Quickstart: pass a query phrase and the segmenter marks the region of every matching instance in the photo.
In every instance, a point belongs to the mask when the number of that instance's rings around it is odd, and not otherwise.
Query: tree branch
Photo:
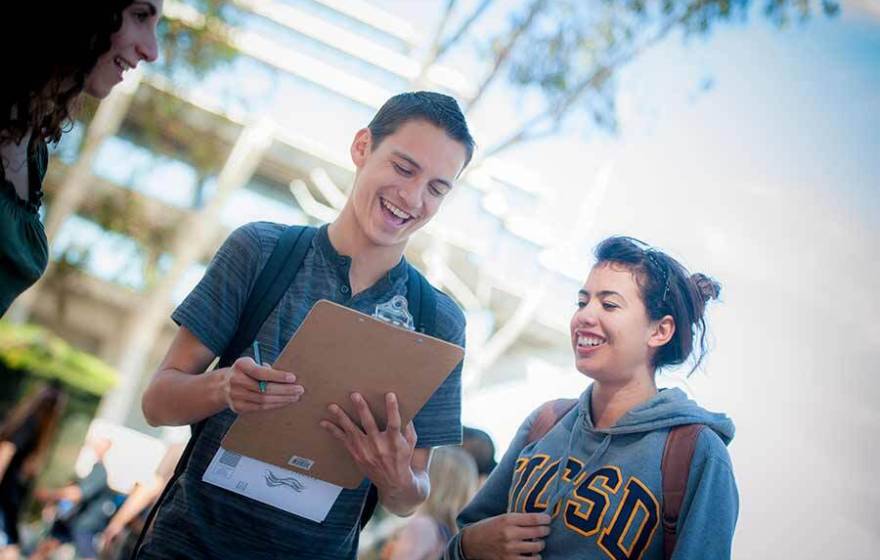
[[[446,6],[432,40],[431,44],[423,61],[420,72],[420,78],[425,74],[427,69],[436,62],[440,55],[440,51],[443,34],[450,19],[457,0],[447,0]]]
[[[482,81],[473,97],[469,100],[466,111],[469,113],[482,97],[489,86],[496,78],[500,69],[508,59],[513,48],[519,40],[532,25],[537,15],[542,11],[546,4],[546,0],[535,0],[530,6],[526,18],[518,25],[513,30],[509,37],[508,41],[496,55],[492,68]]]
[[[493,156],[517,144],[534,138],[530,131],[544,121],[549,119],[558,124],[585,92],[591,89],[597,89],[617,71],[647,49],[653,46],[665,38],[671,30],[685,21],[693,13],[694,7],[690,5],[683,15],[669,19],[651,38],[619,57],[611,63],[601,65],[574,87],[558,102],[547,107],[543,112],[539,113],[528,120],[506,138],[481,153],[480,161]]]
[[[438,49],[435,61],[440,58],[448,49],[460,40],[473,24],[491,4],[493,0],[482,0],[474,11],[447,40],[443,41]]]

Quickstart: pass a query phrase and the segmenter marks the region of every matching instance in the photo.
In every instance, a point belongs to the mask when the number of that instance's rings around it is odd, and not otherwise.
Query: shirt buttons
[[[347,295],[350,293],[350,289],[348,286],[344,285],[342,285],[339,289],[339,291],[343,294]]]

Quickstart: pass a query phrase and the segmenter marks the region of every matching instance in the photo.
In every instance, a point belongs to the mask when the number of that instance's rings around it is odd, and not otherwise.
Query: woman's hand
[[[466,527],[462,531],[462,551],[468,560],[500,560],[534,558],[540,559],[540,553],[545,545],[543,540],[550,532],[550,516],[543,513],[507,513],[482,520]]]

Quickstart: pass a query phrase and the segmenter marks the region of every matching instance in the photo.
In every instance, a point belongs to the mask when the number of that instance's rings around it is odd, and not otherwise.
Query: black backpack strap
[[[417,331],[432,336],[434,332],[436,319],[436,295],[434,289],[423,275],[413,267],[409,265],[408,270],[408,291],[409,307]],[[410,293],[413,297],[409,297]]]
[[[417,331],[433,337],[436,319],[436,295],[433,288],[424,276],[409,264],[408,269],[407,298],[407,307]],[[363,529],[372,517],[378,504],[378,491],[376,486],[371,483],[360,515],[359,528]]]
[[[255,339],[262,325],[276,306],[293,281],[317,232],[316,228],[299,226],[290,226],[281,235],[268,260],[260,272],[241,314],[241,319],[235,333],[221,356],[217,368],[229,367]],[[190,459],[196,442],[205,426],[206,419],[191,426],[191,436],[175,468],[174,473],[148,515],[132,555],[132,559],[136,558],[144,538],[169,490],[185,469]]]
[[[260,329],[289,287],[300,268],[317,230],[309,227],[290,226],[281,235],[269,259],[258,276],[241,316],[242,319],[233,337],[222,354],[218,367],[228,367],[251,345]]]

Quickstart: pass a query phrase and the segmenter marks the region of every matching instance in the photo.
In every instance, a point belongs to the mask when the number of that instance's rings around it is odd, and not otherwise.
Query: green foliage
[[[101,396],[113,387],[117,382],[117,372],[103,361],[92,355],[74,348],[64,340],[41,327],[33,325],[15,325],[5,321],[0,321],[0,361],[5,369],[27,373],[48,380],[57,380],[67,386],[92,395]]]
[[[831,0],[766,0],[762,3],[749,0],[664,0],[660,1],[632,0],[555,0],[541,5],[540,12],[511,51],[507,61],[508,80],[515,88],[540,94],[546,102],[546,108],[540,119],[532,119],[519,131],[500,144],[501,148],[555,131],[566,116],[578,109],[587,113],[599,127],[614,131],[617,125],[614,99],[616,92],[614,78],[616,71],[642,52],[673,33],[678,33],[685,38],[709,35],[720,23],[745,22],[755,13],[781,28],[792,22],[802,22],[817,14],[833,16],[839,12],[839,3]],[[488,39],[492,46],[505,45],[510,34],[521,33],[522,12],[511,13],[508,29],[500,35]],[[535,3],[526,3],[521,12],[533,8]]]
[[[192,12],[195,17],[184,19],[165,17],[159,21],[158,34],[162,55],[159,62],[160,70],[172,76],[173,71],[183,67],[200,77],[220,64],[232,60],[237,52],[229,45],[227,28],[230,24],[234,25],[230,0],[187,0],[180,3],[187,12]]]

